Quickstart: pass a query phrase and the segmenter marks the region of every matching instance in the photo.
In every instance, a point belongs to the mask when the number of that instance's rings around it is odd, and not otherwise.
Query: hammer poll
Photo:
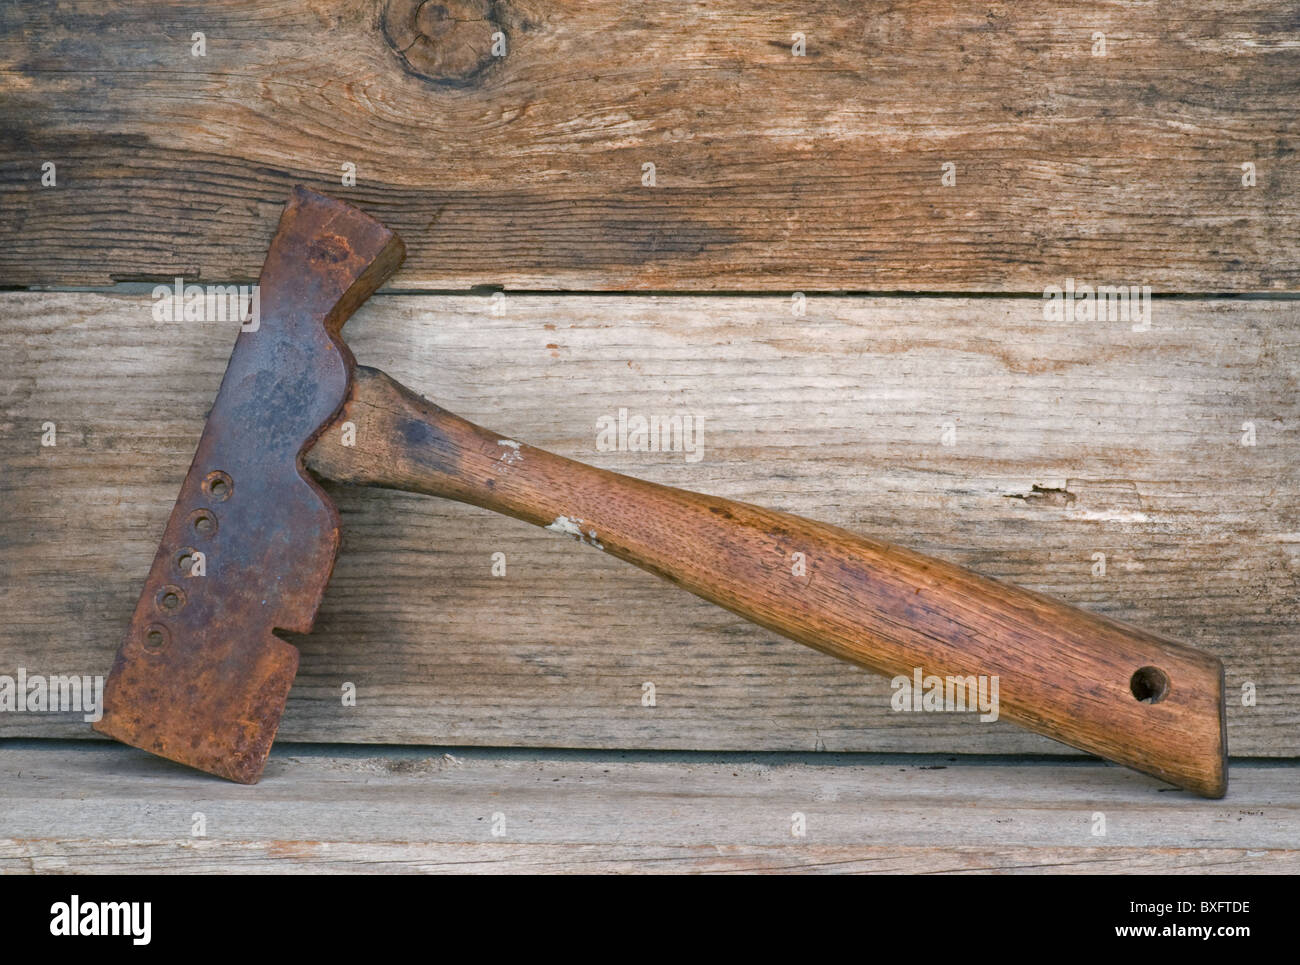
[[[429,494],[483,507],[566,535],[649,571],[771,631],[883,675],[999,678],[1000,714],[1023,727],[1208,797],[1222,797],[1227,785],[1223,668],[1218,658],[1172,640],[867,536],[780,512],[638,480],[550,454],[465,421],[398,384],[381,371],[357,365],[340,332],[348,317],[400,266],[405,248],[395,233],[353,206],[297,186],[282,216],[259,279],[260,327],[241,332],[106,686],[98,731],[128,744],[237,782],[255,784],[263,770],[298,666],[298,650],[274,633],[310,631],[340,545],[339,515],[315,478]],[[804,553],[806,576],[792,579],[789,559]],[[355,428],[355,445],[342,445],[341,429]]]

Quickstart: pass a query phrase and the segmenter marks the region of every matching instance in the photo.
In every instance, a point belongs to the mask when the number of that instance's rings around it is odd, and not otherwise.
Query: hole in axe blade
[[[156,595],[156,601],[160,609],[167,611],[176,611],[187,601],[184,593],[179,587],[168,585],[161,588]]]
[[[214,514],[205,509],[200,509],[191,514],[190,522],[193,529],[198,536],[207,537],[214,535],[217,529],[217,520]]]
[[[156,624],[148,627],[145,632],[143,645],[145,650],[151,653],[161,653],[169,643],[170,635],[164,626]]]
[[[202,484],[202,488],[205,494],[217,501],[223,501],[229,497],[233,490],[233,483],[229,475],[219,469],[208,473]]]

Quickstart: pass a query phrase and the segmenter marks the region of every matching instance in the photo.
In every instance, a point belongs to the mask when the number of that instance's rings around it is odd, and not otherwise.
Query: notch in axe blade
[[[783,513],[658,485],[594,468],[524,445],[460,419],[370,368],[356,367],[338,332],[349,314],[395,270],[404,252],[394,233],[343,202],[295,188],[261,276],[261,329],[242,333],[105,691],[103,715],[95,729],[141,748],[237,781],[255,783],[262,770],[296,669],[297,651],[272,630],[309,631],[338,547],[338,519],[329,500],[303,468],[325,479],[426,493],[478,505],[565,534],[659,575],[770,630],[882,674],[965,680],[998,678],[1000,715],[1029,729],[1207,796],[1223,796],[1227,783],[1222,664],[1212,656],[1174,641],[881,541]],[[793,579],[788,560],[804,553],[806,577]],[[343,423],[355,426],[355,446],[339,442]]]

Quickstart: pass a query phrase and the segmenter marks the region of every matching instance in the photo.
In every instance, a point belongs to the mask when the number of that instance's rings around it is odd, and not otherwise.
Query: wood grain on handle
[[[358,367],[350,400],[305,458],[308,469],[333,480],[430,494],[481,506],[573,537],[658,575],[779,634],[885,675],[997,676],[1000,716],[1032,730],[1208,797],[1223,797],[1227,781],[1222,665],[1218,658],[1157,635],[902,548],[789,514],[664,486],[601,470],[536,449],[467,422],[418,396],[376,370]],[[340,425],[355,424],[355,446],[342,446]],[[794,553],[803,553],[806,572],[795,576]]]

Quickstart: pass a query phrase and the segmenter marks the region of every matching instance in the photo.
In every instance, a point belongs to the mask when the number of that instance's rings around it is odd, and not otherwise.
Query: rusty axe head
[[[309,632],[334,564],[339,541],[339,519],[330,499],[302,470],[301,455],[346,400],[355,363],[339,332],[349,316],[401,263],[405,249],[395,233],[350,205],[297,187],[284,211],[259,279],[259,315],[242,327],[216,399],[106,685],[98,731],[147,751],[243,783],[255,783],[261,775],[298,665],[298,651],[272,631]]]

